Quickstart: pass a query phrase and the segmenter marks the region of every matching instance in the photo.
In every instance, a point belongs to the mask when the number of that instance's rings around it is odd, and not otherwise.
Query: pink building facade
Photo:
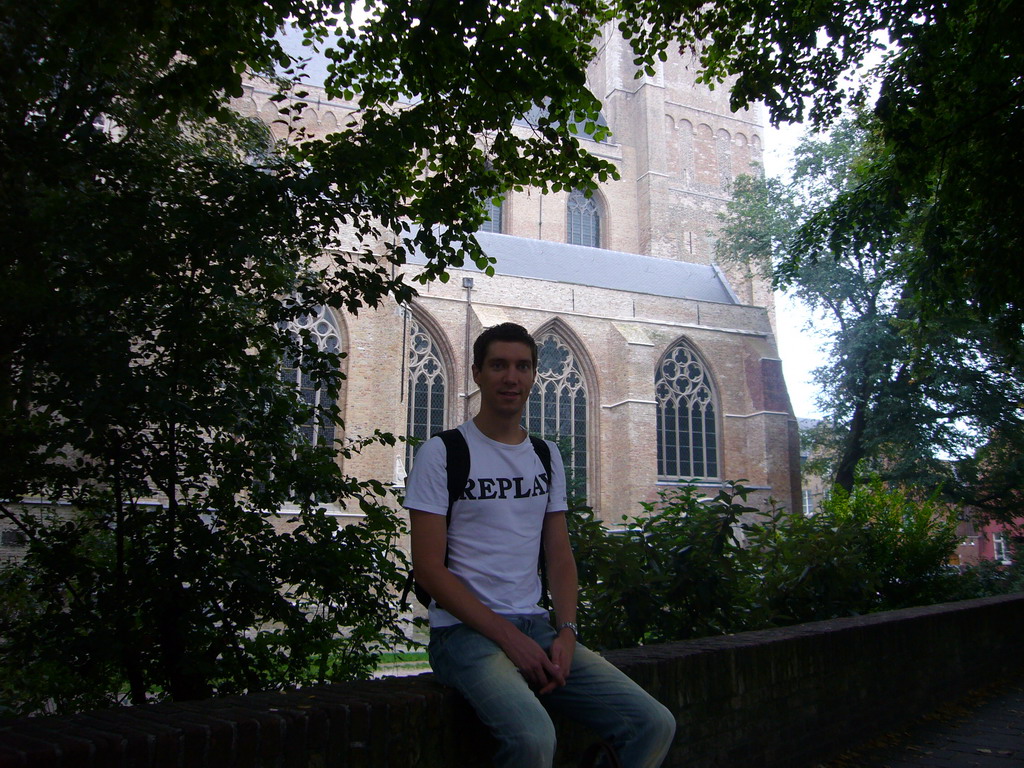
[[[1020,542],[1024,536],[1024,518],[1016,518],[1012,525],[999,522],[980,522],[968,519],[961,522],[958,531],[961,536],[961,542],[957,549],[958,565],[962,567],[973,566],[985,561],[993,561],[1002,565],[1011,565],[1014,561],[1015,541]]]

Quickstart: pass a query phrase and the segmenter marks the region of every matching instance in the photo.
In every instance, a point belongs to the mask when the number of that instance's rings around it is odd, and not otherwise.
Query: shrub
[[[738,483],[711,499],[700,499],[698,489],[689,486],[662,492],[657,502],[641,504],[642,514],[624,517],[615,529],[607,532],[589,509],[574,515],[571,532],[580,572],[580,612],[585,638],[597,648],[612,648],[732,632],[757,627],[763,622],[752,611],[749,553],[739,544],[738,533],[742,519],[758,511],[745,505],[746,490]]]
[[[580,574],[580,623],[587,641],[598,648],[614,648],[780,626],[954,599],[964,583],[947,565],[957,545],[955,511],[874,480],[846,494],[838,490],[815,516],[793,515],[772,505],[765,513],[746,505],[747,489],[740,483],[730,484],[712,499],[702,499],[694,486],[663,492],[656,503],[641,503],[641,514],[622,517],[619,525],[608,531],[587,507],[570,514],[570,531]]]

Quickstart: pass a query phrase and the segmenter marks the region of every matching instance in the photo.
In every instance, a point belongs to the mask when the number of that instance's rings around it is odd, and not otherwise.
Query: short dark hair
[[[490,344],[495,341],[510,342],[519,342],[527,345],[530,349],[534,371],[537,367],[538,348],[535,340],[524,327],[514,323],[508,322],[485,329],[476,339],[473,346],[473,365],[478,370],[482,369]]]

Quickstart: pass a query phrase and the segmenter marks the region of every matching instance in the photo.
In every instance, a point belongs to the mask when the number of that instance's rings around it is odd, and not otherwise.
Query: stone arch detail
[[[284,139],[287,135],[288,131],[288,127],[282,116],[277,106],[274,102],[266,101],[259,111],[259,116],[266,124],[273,134],[276,139]]]
[[[678,130],[675,138],[678,144],[678,151],[680,171],[680,176],[685,184],[691,184],[694,180],[695,175],[694,136],[693,124],[689,120],[683,119],[678,122]]]
[[[680,159],[680,143],[677,137],[677,129],[675,119],[669,114],[665,114],[666,158],[665,156],[666,169],[669,174],[678,176],[681,170]]]
[[[717,185],[719,180],[718,171],[718,158],[714,134],[710,126],[702,123],[697,126],[694,134],[695,182],[711,186]]]
[[[746,134],[742,133],[737,133],[734,138],[734,143],[735,147],[733,159],[733,171],[734,177],[740,175],[746,175],[751,176],[757,174],[758,171],[754,164],[753,144]]]
[[[325,111],[320,118],[319,125],[322,133],[329,134],[336,132],[338,129],[338,119],[333,111]]]
[[[734,154],[731,135],[726,129],[718,129],[716,136],[716,150],[718,162],[718,170],[719,174],[718,183],[719,187],[724,190],[730,188],[734,176],[733,162]]]

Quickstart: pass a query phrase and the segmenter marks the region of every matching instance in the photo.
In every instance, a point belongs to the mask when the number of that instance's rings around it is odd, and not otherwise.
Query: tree
[[[346,441],[312,444],[299,435],[303,423],[338,425],[339,357],[289,325],[323,305],[351,310],[413,295],[397,270],[411,247],[431,256],[425,280],[468,257],[487,265],[472,236],[484,214],[483,199],[518,185],[589,188],[614,168],[582,151],[573,131],[597,117],[598,101],[585,89],[583,71],[606,8],[589,0],[547,8],[482,3],[437,5],[413,2],[370,5],[357,34],[352,3],[216,1],[198,6],[144,1],[127,8],[97,0],[45,0],[29,5],[5,2],[0,39],[0,234],[6,247],[0,260],[0,426],[6,458],[0,471],[0,514],[30,538],[25,564],[4,573],[2,705],[16,712],[80,709],[121,700],[179,699],[364,674],[379,649],[401,638],[394,587],[401,579],[392,546],[400,524],[381,502],[382,484],[344,476],[336,457],[360,448]],[[328,94],[359,93],[359,126],[328,139],[268,147],[267,136],[226,109],[247,71],[273,78],[298,71],[273,37],[290,18],[314,45],[334,46]],[[281,366],[297,364],[326,397],[310,405],[278,376]],[[366,523],[338,529],[321,502],[339,499],[366,512]],[[277,533],[268,516],[287,502],[299,511],[294,529]],[[72,510],[52,517],[40,509]],[[514,126],[531,119],[532,132]]]
[[[176,700],[281,684],[292,679],[351,677],[370,668],[377,647],[401,639],[392,592],[398,564],[386,561],[399,525],[373,498],[384,493],[380,484],[345,478],[334,459],[338,446],[308,444],[296,427],[311,418],[337,420],[333,405],[313,412],[278,375],[282,359],[297,358],[333,403],[340,386],[338,358],[288,331],[287,323],[326,299],[314,274],[304,269],[302,255],[313,247],[291,233],[302,221],[277,180],[232,157],[254,154],[253,136],[199,123],[152,130],[114,142],[101,136],[88,139],[88,168],[70,188],[47,186],[45,173],[60,157],[40,157],[24,191],[21,225],[33,234],[10,268],[23,294],[4,308],[5,326],[20,325],[7,361],[9,399],[3,426],[7,460],[2,471],[4,514],[28,535],[31,547],[15,581],[25,599],[17,615],[4,616],[4,699],[17,711],[34,711],[49,700],[59,707],[94,706],[126,694],[139,703],[161,689]],[[320,498],[366,500],[367,523],[339,530],[316,501]],[[301,510],[301,522],[288,534],[276,535],[268,515],[290,501]],[[17,501],[24,498],[73,507],[73,515],[51,515]],[[338,626],[360,626],[365,635],[339,636]]]
[[[863,194],[849,202],[887,209],[891,219],[916,214],[920,228],[920,249],[906,265],[907,297],[917,304],[922,320],[959,311],[966,305],[994,325],[998,356],[1019,365],[1024,289],[1018,263],[1024,244],[1024,210],[1015,184],[1024,170],[1024,154],[1015,138],[1024,131],[1024,41],[1016,32],[1024,18],[1024,6],[1001,0],[966,0],[955,2],[876,3],[863,0],[809,3],[795,0],[750,3],[739,0],[702,4],[674,0],[620,3],[624,33],[632,35],[640,63],[652,69],[669,45],[691,46],[703,69],[699,78],[713,86],[731,75],[731,101],[737,109],[763,100],[774,122],[801,122],[806,112],[815,128],[831,124],[847,105],[866,105],[872,80],[857,78],[855,69],[867,66],[880,89],[873,111],[886,157],[862,180]],[[873,66],[871,57],[881,55],[881,62]]]
[[[1021,495],[1021,479],[1024,475],[1024,430],[1003,429],[992,433],[986,442],[972,455],[958,462],[956,468],[958,482],[952,488],[953,496],[963,504],[969,505],[976,519],[998,521],[1021,530],[1021,521],[1024,516],[1024,499]],[[1022,559],[1015,555],[1015,562],[1020,563]]]
[[[742,179],[728,208],[718,251],[720,258],[742,262],[772,277],[785,269],[796,296],[823,319],[832,341],[828,363],[814,374],[823,391],[821,403],[829,414],[828,426],[818,431],[824,455],[833,457],[834,484],[850,492],[862,461],[889,479],[936,485],[950,479],[950,466],[936,457],[966,457],[995,431],[1021,433],[1020,383],[998,363],[998,347],[991,329],[970,310],[951,315],[931,313],[927,324],[906,275],[923,247],[921,221],[915,214],[897,215],[883,197],[873,201],[865,198],[865,179],[871,179],[878,165],[889,162],[885,143],[880,141],[872,118],[840,121],[826,139],[807,138],[798,146],[792,184],[787,186],[776,180]]]
[[[877,147],[872,164],[861,171],[856,183],[818,215],[816,241],[828,248],[793,250],[774,275],[778,285],[786,286],[801,272],[802,260],[842,258],[845,244],[862,236],[865,223],[877,234],[913,225],[915,248],[900,259],[901,301],[911,345],[915,371],[905,379],[912,384],[943,366],[942,342],[952,343],[954,360],[968,363],[963,378],[947,381],[939,399],[951,421],[962,417],[964,407],[975,414],[975,444],[991,438],[999,445],[958,465],[960,497],[977,499],[1007,519],[1019,506],[1012,488],[1020,475],[1004,446],[1019,446],[1024,352],[1024,287],[1017,265],[1024,241],[1022,201],[1013,186],[1024,168],[1024,155],[1014,139],[1022,130],[1022,39],[1012,31],[1021,23],[1024,7],[998,0],[968,0],[952,3],[868,3],[863,0],[811,4],[782,0],[760,5],[731,1],[709,4],[647,2],[621,4],[624,33],[633,37],[639,63],[652,69],[669,45],[690,46],[703,69],[699,78],[713,87],[729,77],[732,103],[738,108],[763,100],[773,122],[800,122],[807,115],[813,128],[830,126],[847,107],[866,107],[874,83],[879,94],[871,110]]]

